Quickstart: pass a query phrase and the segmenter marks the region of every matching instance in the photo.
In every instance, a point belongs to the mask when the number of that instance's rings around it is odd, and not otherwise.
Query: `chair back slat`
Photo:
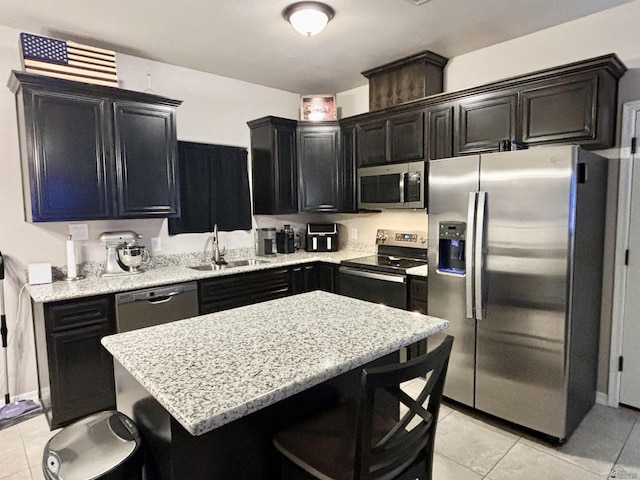
[[[405,363],[362,370],[362,378],[360,408],[357,431],[357,439],[355,457],[355,480],[379,480],[396,478],[411,466],[411,472],[417,463],[426,462],[430,477],[433,455],[433,445],[444,384],[453,340],[453,336],[447,336],[443,342],[433,351]],[[383,391],[390,394],[407,407],[407,411],[386,434],[383,438],[372,445],[372,426],[376,393]],[[415,400],[404,392],[397,385],[421,376],[428,377],[424,387]],[[410,422],[416,418],[418,424],[407,431]]]

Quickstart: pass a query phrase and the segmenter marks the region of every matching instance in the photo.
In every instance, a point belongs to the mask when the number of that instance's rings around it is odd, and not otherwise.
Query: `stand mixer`
[[[101,244],[107,248],[107,256],[104,268],[100,276],[104,277],[139,274],[144,270],[140,269],[150,262],[150,255],[148,250],[144,246],[138,245],[138,241],[142,236],[132,231],[114,231],[112,232],[103,232],[98,239]]]

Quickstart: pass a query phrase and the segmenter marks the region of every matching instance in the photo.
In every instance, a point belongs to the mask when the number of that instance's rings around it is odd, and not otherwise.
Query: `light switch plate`
[[[349,231],[349,236],[350,240],[357,240],[358,235],[358,231],[357,228],[351,228]]]
[[[69,224],[69,233],[74,241],[85,241],[89,240],[88,228],[88,224]]]
[[[151,239],[151,251],[154,252],[160,252],[162,249],[161,242],[161,238],[159,237],[154,237],[152,238]]]

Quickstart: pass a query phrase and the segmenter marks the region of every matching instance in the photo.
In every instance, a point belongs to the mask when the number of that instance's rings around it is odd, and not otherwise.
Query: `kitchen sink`
[[[245,266],[265,264],[270,263],[266,260],[252,259],[246,259],[244,260],[229,261],[224,264],[220,265],[216,264],[208,264],[193,266],[189,266],[188,268],[201,271],[212,271]]]

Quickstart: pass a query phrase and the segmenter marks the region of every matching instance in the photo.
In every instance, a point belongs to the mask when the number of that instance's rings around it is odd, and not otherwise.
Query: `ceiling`
[[[282,17],[282,10],[293,1],[281,0],[74,0],[0,0],[0,23],[26,32],[108,48],[123,53],[302,94],[342,92],[368,83],[360,72],[424,50],[429,50],[449,58],[627,3],[632,0],[431,0],[416,6],[414,0],[323,0],[334,8],[336,14],[325,30],[316,36],[307,38],[296,32]]]

